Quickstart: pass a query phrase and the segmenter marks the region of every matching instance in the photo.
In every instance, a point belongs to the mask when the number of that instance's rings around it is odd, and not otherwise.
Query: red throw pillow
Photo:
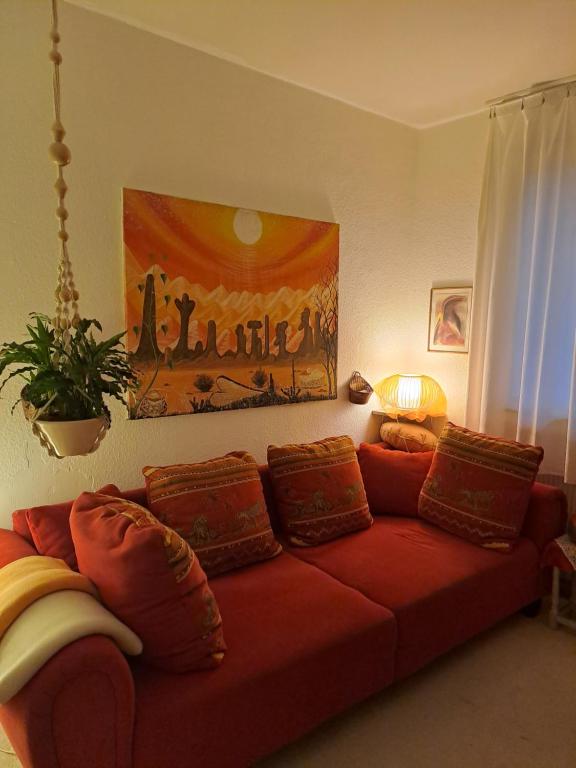
[[[268,460],[278,512],[285,532],[293,544],[303,546],[315,545],[371,526],[373,521],[370,514],[354,444],[350,437],[342,436],[302,445],[268,446]]]
[[[219,611],[205,574],[189,545],[177,534],[162,524],[146,509],[132,502],[97,493],[83,493],[73,504],[70,520],[80,571],[94,582],[105,605],[140,637],[143,643],[143,657],[155,666],[170,672],[183,672],[214,667],[221,662],[225,648]]]
[[[69,521],[71,508],[71,502],[58,505],[39,506],[26,510],[26,519],[32,538],[33,544],[39,554],[64,560],[73,571],[78,569],[75,551],[70,531],[70,525]]]
[[[33,544],[32,534],[27,519],[27,509],[19,509],[12,512],[12,528],[14,532],[31,544]]]
[[[39,554],[64,560],[71,569],[78,570],[78,565],[70,528],[70,515],[72,507],[72,502],[64,502],[63,504],[40,506],[24,510],[27,524],[30,531],[33,544]],[[115,485],[106,485],[97,492],[117,497],[121,497],[121,493]],[[18,531],[15,523],[14,530]]]
[[[420,492],[430,467],[434,451],[411,453],[399,450],[391,450],[381,443],[375,444],[361,443],[358,453],[358,458],[370,511],[374,515],[390,515],[410,517],[418,517],[418,504]]]
[[[280,553],[282,548],[275,538],[270,523],[257,464],[252,456],[243,451],[200,463],[158,467],[145,467],[143,471],[145,477],[148,506],[158,519],[177,532],[192,546],[209,577],[243,566],[274,557]]]
[[[441,434],[429,472],[420,495],[419,506],[420,516],[454,534],[485,547],[509,551],[520,534],[529,502],[532,486],[543,457],[542,448],[483,435],[448,423]]]

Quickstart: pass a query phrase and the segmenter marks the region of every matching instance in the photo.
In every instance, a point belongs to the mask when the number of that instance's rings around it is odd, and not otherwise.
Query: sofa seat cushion
[[[142,768],[177,765],[228,768],[251,765],[256,759],[277,749],[315,727],[318,723],[381,689],[392,681],[396,631],[394,618],[389,611],[317,569],[285,553],[275,559],[220,576],[210,581],[222,614],[228,649],[222,665],[216,670],[174,677],[135,662],[136,706],[134,764]]]
[[[337,540],[309,549],[290,548],[290,552],[330,574],[393,612],[397,620],[398,642],[395,677],[400,679],[421,667],[434,658],[538,598],[542,588],[538,550],[530,540],[521,537],[513,553],[505,554],[481,548],[423,521],[404,518],[376,517],[373,528],[341,541]]]

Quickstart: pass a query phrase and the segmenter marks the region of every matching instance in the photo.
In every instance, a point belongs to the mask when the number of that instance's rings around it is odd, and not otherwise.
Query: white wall
[[[113,407],[113,428],[94,456],[58,461],[45,456],[19,412],[8,416],[19,387],[7,387],[0,405],[0,524],[8,525],[12,508],[70,498],[82,490],[113,481],[122,487],[139,485],[143,464],[201,459],[244,447],[263,460],[268,443],[317,439],[328,434],[349,433],[357,440],[375,437],[377,421],[369,414],[376,401],[363,408],[347,403],[346,381],[356,367],[373,381],[398,370],[416,370],[436,375],[448,393],[451,417],[461,420],[464,406],[466,356],[426,352],[429,288],[433,281],[471,278],[484,123],[465,120],[422,133],[80,9],[62,4],[63,116],[74,161],[68,170],[71,250],[84,316],[99,316],[108,335],[124,327],[120,190],[124,186],[287,214],[338,221],[341,226],[340,286],[339,399],[333,402],[128,422],[121,406]],[[38,0],[4,0],[0,5],[0,69],[1,121],[0,248],[3,269],[0,284],[0,340],[19,338],[28,311],[52,311],[57,251],[53,169],[47,158],[51,117],[51,76],[48,56],[49,4]]]
[[[413,237],[414,285],[406,287],[405,298],[416,309],[417,319],[412,329],[414,335],[411,340],[405,337],[403,345],[406,351],[405,368],[425,372],[438,380],[446,392],[451,420],[460,424],[464,424],[467,386],[468,354],[449,352],[427,352],[427,344],[430,286],[448,286],[469,285],[473,283],[476,248],[477,222],[489,121],[486,113],[437,126],[419,133],[416,194]]]
[[[369,306],[370,321],[374,324],[372,355],[366,366],[369,380],[376,381],[384,375],[396,372],[426,373],[437,379],[447,395],[450,420],[464,424],[466,401],[468,354],[427,351],[428,339],[430,290],[432,286],[472,285],[476,247],[477,220],[488,129],[488,115],[480,114],[417,132],[416,159],[410,227],[407,249],[393,259],[380,260],[378,279],[374,281],[375,294]],[[378,407],[374,397],[370,407]]]

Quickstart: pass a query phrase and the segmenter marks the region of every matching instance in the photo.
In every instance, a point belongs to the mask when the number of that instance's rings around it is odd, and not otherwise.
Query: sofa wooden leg
[[[549,616],[549,624],[552,629],[558,629],[559,596],[560,574],[559,568],[555,567],[553,569],[553,575],[552,598]]]
[[[533,618],[537,617],[540,613],[542,606],[542,601],[543,600],[539,599],[525,606],[521,610],[523,615],[529,618]]]

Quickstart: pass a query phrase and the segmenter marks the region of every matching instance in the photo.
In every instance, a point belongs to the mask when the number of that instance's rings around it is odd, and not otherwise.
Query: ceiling
[[[479,111],[488,99],[544,81],[576,74],[576,0],[68,0],[68,2],[121,20],[208,53],[413,126],[423,127]]]

